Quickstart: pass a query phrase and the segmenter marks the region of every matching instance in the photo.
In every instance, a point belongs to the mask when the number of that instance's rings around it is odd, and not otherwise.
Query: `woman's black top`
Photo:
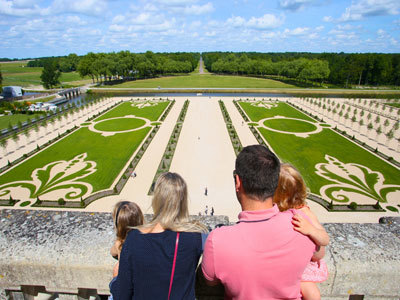
[[[159,233],[150,233],[144,234],[135,229],[130,231],[123,245],[120,257],[119,268],[119,272],[116,280],[111,286],[111,292],[115,300],[130,300],[167,299],[169,290],[170,280],[175,248],[177,233],[169,230]],[[202,233],[195,233],[181,232],[179,238],[179,242],[174,276],[170,299],[172,300],[183,299],[195,299],[195,271],[200,257],[202,253]]]

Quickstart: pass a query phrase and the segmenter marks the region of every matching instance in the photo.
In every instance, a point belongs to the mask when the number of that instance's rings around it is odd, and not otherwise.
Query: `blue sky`
[[[26,0],[0,0],[0,57],[17,58],[66,55],[70,53],[85,54],[89,52],[108,52],[126,50],[133,52],[144,52],[148,50],[157,52],[194,51],[246,51],[269,52],[303,51],[310,52],[367,52],[400,53],[400,0],[272,0],[268,1],[242,0],[223,1],[195,0],[48,0],[39,1]]]

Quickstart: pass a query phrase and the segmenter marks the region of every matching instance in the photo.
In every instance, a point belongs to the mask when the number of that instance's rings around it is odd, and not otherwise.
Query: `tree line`
[[[28,62],[28,67],[45,67],[50,64],[60,72],[66,72],[77,71],[82,77],[89,76],[94,80],[101,81],[115,79],[135,79],[155,77],[161,75],[180,73],[190,73],[197,67],[200,56],[200,53],[187,53],[183,52],[175,53],[155,53],[148,51],[145,53],[132,53],[128,51],[123,51],[116,53],[96,53],[90,52],[83,56],[78,56],[74,53],[64,57],[43,58]]]
[[[276,53],[240,52],[235,53],[229,52],[208,52],[202,54],[206,68],[210,72],[241,75],[274,76],[282,76],[293,79],[302,80],[308,80],[316,82],[325,82],[341,86],[360,85],[400,85],[400,54],[382,54],[374,53],[356,54],[334,53],[306,53],[298,52]]]

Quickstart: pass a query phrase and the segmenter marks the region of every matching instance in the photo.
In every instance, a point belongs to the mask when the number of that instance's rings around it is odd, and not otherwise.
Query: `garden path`
[[[171,166],[171,171],[181,174],[188,184],[190,203],[190,213],[196,215],[200,213],[204,214],[208,205],[208,215],[213,207],[216,215],[227,215],[231,221],[237,220],[237,216],[240,211],[240,206],[236,199],[232,174],[236,157],[231,143],[217,98],[203,97],[192,97],[190,102],[185,120],[180,136]],[[207,196],[204,194],[207,186]]]

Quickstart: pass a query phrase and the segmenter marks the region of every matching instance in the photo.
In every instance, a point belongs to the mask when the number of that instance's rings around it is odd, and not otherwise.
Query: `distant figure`
[[[214,214],[214,208],[212,206],[211,211],[210,215],[211,214],[212,217]]]
[[[131,176],[131,177],[135,178],[137,176],[136,172],[133,172]]]
[[[208,190],[206,186],[205,188],[205,193],[204,193],[206,197],[208,194]]]
[[[200,140],[200,137],[198,135],[198,140]]]
[[[208,206],[206,205],[205,211],[205,215],[208,215]]]

